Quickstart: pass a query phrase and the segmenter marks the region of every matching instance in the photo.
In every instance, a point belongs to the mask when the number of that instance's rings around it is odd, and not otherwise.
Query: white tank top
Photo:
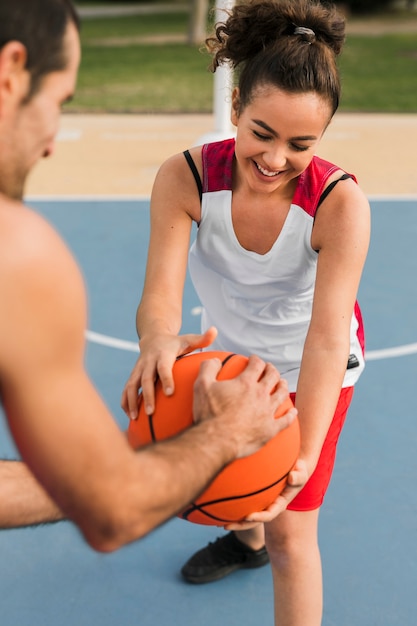
[[[279,236],[270,250],[262,255],[243,249],[236,237],[231,218],[232,178],[232,167],[234,155],[234,139],[205,145],[203,151],[202,211],[197,236],[189,252],[189,271],[203,308],[201,324],[202,331],[213,325],[218,329],[218,336],[209,349],[222,350],[248,355],[255,354],[273,363],[288,382],[290,391],[296,391],[303,349],[311,318],[318,253],[311,248],[311,238],[315,212],[325,183],[330,175],[339,168],[316,157],[301,176],[288,214]],[[363,327],[359,308],[356,303],[351,322],[350,351],[354,367],[346,370],[343,386],[351,386],[356,382],[364,368],[363,347]]]

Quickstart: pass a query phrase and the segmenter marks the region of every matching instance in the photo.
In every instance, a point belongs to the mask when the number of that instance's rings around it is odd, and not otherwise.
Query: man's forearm
[[[24,463],[18,461],[0,460],[0,529],[21,527],[59,521],[64,518],[60,510],[33,476]]]

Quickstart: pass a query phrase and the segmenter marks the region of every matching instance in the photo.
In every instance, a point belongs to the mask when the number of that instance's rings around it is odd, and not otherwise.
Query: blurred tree
[[[340,4],[344,6],[349,12],[354,13],[359,13],[366,14],[372,13],[378,11],[382,11],[388,7],[393,4],[393,0],[343,0],[343,2],[336,2],[336,4]]]
[[[209,0],[190,0],[191,5],[188,35],[188,43],[194,45],[201,44],[205,39],[207,35],[207,21],[209,6]]]

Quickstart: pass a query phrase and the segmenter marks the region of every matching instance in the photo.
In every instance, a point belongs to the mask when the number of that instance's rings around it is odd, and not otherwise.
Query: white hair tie
[[[303,39],[306,43],[311,44],[316,38],[315,32],[311,29],[307,27],[297,26],[295,26],[294,29],[293,34],[296,35],[301,35]]]

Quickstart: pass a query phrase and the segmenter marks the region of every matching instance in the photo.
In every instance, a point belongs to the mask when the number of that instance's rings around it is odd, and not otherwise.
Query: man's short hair
[[[31,73],[31,85],[28,99],[33,96],[38,89],[43,78],[49,73],[66,69],[68,62],[65,51],[64,38],[68,24],[72,21],[77,29],[80,30],[80,22],[75,8],[71,0],[1,0],[0,5],[0,49],[11,41],[19,41],[26,47],[27,53],[26,69]]]

